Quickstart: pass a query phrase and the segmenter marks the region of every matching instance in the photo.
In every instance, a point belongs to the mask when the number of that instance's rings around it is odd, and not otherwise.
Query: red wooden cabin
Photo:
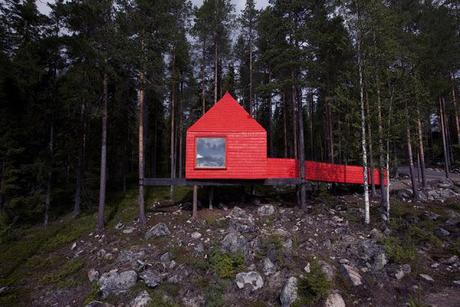
[[[246,112],[243,107],[227,92],[221,99],[192,126],[187,130],[186,141],[186,179],[252,179],[299,178],[298,161],[293,159],[267,158],[267,134],[264,128]],[[310,161],[305,162],[306,179],[312,181],[335,182],[340,183],[363,184],[363,168],[359,166],[350,166]],[[375,183],[379,184],[379,174],[377,170],[373,174]]]

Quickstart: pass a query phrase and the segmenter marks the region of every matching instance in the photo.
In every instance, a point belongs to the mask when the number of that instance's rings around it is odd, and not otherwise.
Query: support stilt
[[[209,192],[209,209],[213,210],[211,209],[213,209],[213,205],[214,191],[214,187],[210,187]]]
[[[195,185],[193,187],[193,203],[192,214],[192,218],[197,218],[197,210],[198,192],[198,187],[199,186]]]

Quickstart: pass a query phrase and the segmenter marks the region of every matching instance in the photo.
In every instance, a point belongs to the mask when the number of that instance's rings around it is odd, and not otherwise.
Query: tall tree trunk
[[[253,87],[253,60],[252,41],[252,29],[250,26],[249,41],[249,90],[250,94],[249,105],[250,115],[254,117],[254,103],[253,98],[254,100]]]
[[[216,103],[218,99],[218,48],[217,37],[215,38],[214,55],[214,103]]]
[[[359,73],[360,95],[361,117],[361,131],[362,137],[361,144],[362,150],[363,168],[364,194],[365,216],[364,220],[365,224],[369,224],[370,222],[369,192],[368,179],[367,155],[366,132],[366,123],[365,108],[364,95],[363,72],[363,67],[360,42],[359,33],[357,45],[358,49],[358,67]],[[359,15],[358,18],[359,21]]]
[[[377,72],[376,82],[377,94],[377,102],[378,130],[379,164],[379,179],[380,183],[381,201],[381,205],[384,209],[387,208],[386,197],[386,187],[384,183],[385,162],[384,143],[383,121],[382,112],[382,107],[380,87],[380,80]],[[389,212],[385,212],[387,213],[387,219]]]
[[[106,187],[107,165],[107,131],[108,109],[108,78],[107,73],[104,73],[103,78],[103,92],[102,119],[102,125],[101,148],[100,176],[99,201],[98,209],[97,226],[97,231],[104,231],[104,215],[106,192]]]
[[[44,219],[44,226],[47,226],[49,221],[49,212],[51,197],[51,186],[52,174],[52,170],[54,163],[54,155],[53,151],[54,141],[54,126],[53,121],[51,121],[49,135],[49,151],[50,163],[47,176],[47,185],[45,198]]]
[[[298,108],[297,108],[299,136],[299,154],[298,152],[299,160],[299,167],[301,183],[300,186],[300,207],[305,210],[306,208],[306,188],[304,180],[305,180],[305,157],[304,134],[304,128],[303,113],[302,100],[300,96],[297,100],[297,104]]]
[[[418,149],[420,161],[420,174],[421,178],[422,186],[425,190],[426,186],[426,180],[425,169],[426,171],[425,162],[424,146],[423,139],[423,132],[421,118],[419,110],[417,106],[417,126],[418,146],[419,144]]]
[[[201,75],[202,80],[201,85],[201,90],[202,110],[202,114],[204,115],[206,111],[206,107],[205,80],[205,67],[206,61],[205,63],[206,51],[206,41],[204,38],[202,48],[202,56]]]
[[[273,119],[272,100],[272,95],[270,92],[267,96],[267,102],[269,118],[269,129],[268,133],[269,145],[269,155],[273,155],[274,154],[274,150],[273,131]],[[271,76],[271,72],[269,69],[268,76],[267,85],[270,84],[271,79],[272,75]]]
[[[178,177],[181,178],[183,177],[183,115],[182,111],[183,107],[183,81],[181,81],[180,84],[180,98],[178,101],[178,112],[179,116],[178,129],[178,138],[179,142],[178,147],[179,152],[178,165]]]
[[[143,227],[146,223],[145,213],[144,194],[144,186],[145,168],[144,151],[145,147],[144,142],[144,121],[145,117],[144,112],[144,84],[145,86],[144,73],[141,71],[140,76],[139,100],[139,153],[139,194],[138,198],[139,210],[139,220]]]
[[[449,161],[447,143],[445,132],[444,110],[443,103],[444,102],[442,98],[440,96],[439,100],[440,116],[441,132],[443,145],[444,157],[444,165],[446,178],[449,178]]]
[[[283,123],[284,141],[284,157],[286,158],[288,157],[288,153],[287,134],[287,102],[285,92],[284,94],[284,90],[282,95],[283,105]]]
[[[313,131],[314,105],[314,100],[313,93],[311,93],[310,98],[310,103],[309,122],[309,132],[310,152],[310,159],[314,159],[314,152],[315,154],[314,148]]]
[[[171,115],[170,148],[170,174],[171,178],[175,178],[176,173],[175,156],[175,116],[176,110],[175,112],[176,98],[176,70],[175,63],[176,59],[175,50],[173,51],[172,66],[172,78],[171,101]],[[174,201],[174,185],[170,185],[170,197],[171,201]]]
[[[406,137],[408,156],[409,168],[411,180],[412,188],[414,199],[419,199],[418,195],[416,178],[415,177],[415,170],[414,165],[412,148],[411,139],[410,127],[409,125],[408,114],[406,114],[407,118],[406,119]],[[407,105],[406,107],[406,113],[407,111]]]
[[[452,86],[452,99],[454,110],[455,121],[457,133],[457,141],[459,145],[460,143],[460,121],[458,113],[457,103],[456,86],[455,81],[454,74],[451,74]]]
[[[86,150],[86,135],[85,112],[85,102],[83,101],[81,105],[80,124],[80,130],[81,128],[80,135],[81,137],[79,147],[79,152],[77,161],[76,172],[76,184],[74,200],[74,204],[73,215],[78,216],[81,211],[81,200],[82,180],[83,172],[84,158]]]
[[[297,134],[298,126],[297,124],[298,120],[296,108],[296,91],[294,81],[294,73],[292,70],[291,72],[292,83],[291,88],[291,100],[292,110],[293,130],[293,144],[294,158],[297,159],[298,157],[298,141]]]
[[[368,95],[367,90],[366,92],[366,104],[367,122],[367,126],[369,145],[368,143],[369,153],[370,174],[371,192],[371,196],[374,198],[376,195],[376,189],[374,179],[374,165],[373,154],[374,156],[373,147],[372,130],[371,126],[370,117],[370,109]]]
[[[328,159],[329,162],[334,163],[334,153],[333,128],[332,119],[331,100],[332,98],[326,95],[325,100],[325,108],[326,130],[326,140]]]

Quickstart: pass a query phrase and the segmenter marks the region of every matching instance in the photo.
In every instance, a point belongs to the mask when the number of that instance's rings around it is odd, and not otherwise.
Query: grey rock
[[[434,282],[434,280],[430,275],[426,274],[419,274],[420,277],[424,280],[430,282]]]
[[[274,214],[275,212],[275,207],[273,205],[269,204],[265,204],[265,205],[260,206],[257,211],[260,216],[270,216]]]
[[[386,259],[386,254],[384,252],[377,254],[374,258],[374,270],[376,270],[378,271],[383,269],[388,262],[387,257]]]
[[[228,252],[236,252],[241,251],[246,253],[247,251],[247,247],[248,243],[245,237],[239,233],[238,232],[230,231],[224,238],[221,242],[221,245],[222,249]]]
[[[436,235],[440,236],[441,237],[446,237],[450,235],[450,232],[447,230],[441,227],[439,228],[435,231]]]
[[[132,270],[126,271],[119,273],[117,269],[115,269],[103,274],[102,275],[98,282],[99,287],[103,294],[103,297],[107,297],[111,292],[117,294],[126,291],[135,285],[137,281],[137,273]]]
[[[270,259],[271,258],[266,257],[265,259],[264,257],[263,267],[264,275],[268,276],[269,275],[274,274],[276,271],[276,267]]]
[[[334,279],[335,275],[335,270],[331,265],[324,261],[321,260],[319,261],[320,267],[322,271],[326,276],[329,281],[331,281]]]
[[[200,242],[200,243],[197,244],[194,248],[195,252],[199,253],[203,253],[204,251],[204,244]]]
[[[370,233],[370,238],[376,241],[379,241],[383,239],[384,238],[384,234],[382,232],[375,228],[373,228]]]
[[[171,233],[169,229],[166,224],[162,223],[158,223],[146,232],[145,237],[147,240],[153,237],[157,237],[166,236],[170,235]]]
[[[359,273],[358,269],[350,265],[344,264],[342,264],[341,267],[341,272],[344,277],[349,281],[350,281],[352,285],[356,287],[362,285],[362,278],[360,274]]]
[[[243,289],[248,284],[252,292],[263,287],[264,283],[262,277],[258,272],[254,271],[249,271],[251,272],[242,272],[237,274],[235,279],[236,285],[237,283],[238,288]]]
[[[335,292],[334,292],[330,294],[329,295],[327,298],[324,306],[327,307],[346,307],[346,305],[342,297],[339,293]]]
[[[116,231],[117,230],[123,229],[125,225],[121,222],[118,222],[115,227]]]
[[[459,261],[459,257],[456,255],[452,256],[450,258],[444,259],[441,261],[443,264],[447,264],[450,265],[454,264]]]
[[[198,232],[194,232],[191,234],[191,238],[197,240],[195,239],[200,239],[202,236],[202,234]]]
[[[400,280],[407,274],[411,273],[411,266],[408,264],[403,264],[395,274],[395,277],[399,280]]]
[[[145,252],[142,250],[137,252],[135,251],[127,250],[124,250],[120,251],[117,261],[122,263],[124,262],[137,263],[138,260],[142,260],[145,256]]]
[[[453,283],[454,285],[459,286],[460,286],[460,280],[454,280]]]
[[[195,297],[183,297],[182,300],[184,306],[187,307],[198,307],[205,306],[206,302],[205,298],[203,296],[199,295]]]
[[[89,281],[92,282],[97,281],[99,279],[99,275],[100,275],[98,271],[94,269],[90,269],[87,274]]]
[[[168,252],[165,253],[160,256],[160,261],[163,262],[170,262],[171,260],[171,254]]]
[[[122,230],[122,233],[126,234],[130,234],[134,232],[135,228],[130,226],[131,227],[126,227],[126,228]]]
[[[141,292],[130,302],[129,307],[144,307],[149,306],[149,305],[152,300],[152,299],[149,294],[146,290],[145,290]]]
[[[288,307],[292,305],[297,299],[298,297],[298,279],[295,277],[290,277],[285,284],[281,292],[280,296],[280,300],[282,307]]]
[[[160,283],[162,279],[161,275],[156,271],[149,269],[147,270],[146,270],[140,274],[140,279],[144,281],[144,282],[149,288],[153,288],[157,287]]]

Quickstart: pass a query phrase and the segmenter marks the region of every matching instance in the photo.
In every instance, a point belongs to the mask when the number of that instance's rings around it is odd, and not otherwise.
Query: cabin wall
[[[267,178],[267,149],[266,132],[198,132],[188,131],[186,141],[186,178],[191,179],[263,179]],[[195,137],[225,137],[227,142],[226,147],[226,169],[201,169],[195,168]]]

